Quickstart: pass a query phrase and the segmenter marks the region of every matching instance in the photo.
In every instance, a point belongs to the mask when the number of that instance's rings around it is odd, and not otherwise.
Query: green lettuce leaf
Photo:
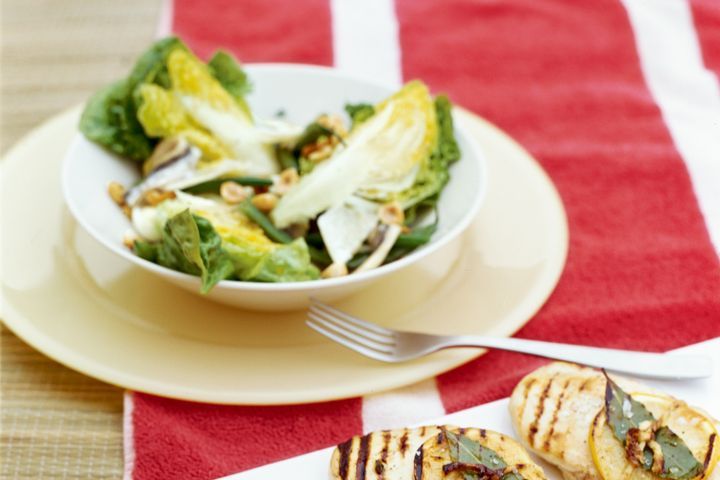
[[[103,146],[117,154],[134,160],[141,161],[150,156],[155,142],[146,136],[142,127],[135,115],[136,111],[132,96],[132,88],[127,79],[117,82],[102,89],[93,95],[88,102],[82,114],[79,127],[81,132],[90,140]]]
[[[355,127],[371,117],[375,114],[375,108],[372,104],[362,103],[357,104],[345,104],[345,110],[350,117],[352,122],[351,128]]]
[[[234,270],[233,265],[227,253],[223,248],[221,239],[207,219],[191,214],[188,209],[168,219],[163,232],[162,241],[158,244],[156,258],[158,264],[183,272],[200,276],[202,280],[201,292],[206,293],[218,282],[231,276]]]
[[[170,85],[165,61],[169,52],[176,48],[186,48],[182,42],[175,37],[169,37],[158,41],[139,58],[129,76],[102,89],[90,98],[82,114],[79,127],[81,132],[90,140],[99,144],[120,155],[140,162],[149,156],[157,141],[147,137],[137,117],[138,100],[135,94],[136,87],[144,83],[156,83],[163,86]]]
[[[233,236],[225,238],[224,247],[234,266],[234,270],[237,277],[242,280],[265,282],[289,282],[313,280],[319,278],[319,269],[312,264],[309,251],[304,239],[299,238],[287,244],[273,244],[269,246],[263,246],[249,242],[239,237]]]
[[[245,112],[248,116],[252,117],[251,111],[245,100],[245,96],[252,90],[252,86],[246,74],[242,69],[240,65],[232,55],[219,49],[213,56],[207,64],[211,75],[217,79],[220,83],[235,99],[238,104]]]
[[[138,59],[128,76],[102,89],[90,98],[82,114],[79,127],[81,132],[89,139],[124,157],[139,161],[145,160],[151,153],[158,140],[149,136],[138,118],[138,110],[146,100],[148,89],[142,89],[142,85],[154,85],[163,89],[170,89],[172,85],[167,63],[171,53],[177,50],[190,51],[178,37],[167,37],[156,42]],[[244,113],[251,119],[250,109],[243,98],[250,91],[250,85],[246,75],[232,56],[226,52],[217,51],[208,64],[208,68],[211,74],[232,97]]]

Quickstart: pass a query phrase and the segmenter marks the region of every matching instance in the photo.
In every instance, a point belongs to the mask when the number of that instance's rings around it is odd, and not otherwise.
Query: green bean
[[[293,237],[287,233],[279,229],[270,221],[268,217],[259,210],[251,203],[250,199],[247,199],[239,205],[240,210],[249,218],[261,227],[261,228],[267,235],[271,239],[279,243],[287,244],[293,242]]]
[[[312,232],[305,235],[305,239],[308,244],[319,248],[324,247],[324,242],[320,233],[318,232]]]
[[[331,264],[332,260],[326,250],[316,248],[312,246],[308,245],[308,250],[312,261],[319,266],[323,267],[323,268]]]
[[[347,265],[348,269],[353,270],[361,265],[370,255],[370,253],[359,253],[355,255],[348,261]]]
[[[417,228],[413,231],[407,234],[400,234],[394,245],[395,247],[408,248],[414,248],[428,243],[438,227],[435,224]]]
[[[273,183],[271,179],[255,177],[234,177],[230,178],[215,179],[208,181],[183,189],[186,192],[195,194],[202,193],[217,193],[222,183],[229,181],[246,186],[259,186],[264,187],[271,186]]]

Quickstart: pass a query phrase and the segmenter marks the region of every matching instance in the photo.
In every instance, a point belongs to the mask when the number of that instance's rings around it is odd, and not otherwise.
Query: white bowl
[[[438,229],[429,243],[396,261],[373,270],[338,278],[292,283],[262,283],[225,280],[216,285],[205,297],[225,304],[255,310],[279,311],[303,308],[311,295],[330,302],[355,292],[370,283],[412,265],[456,239],[468,226],[477,213],[485,193],[486,177],[484,163],[480,150],[456,123],[456,135],[463,157],[450,168],[451,179],[441,195],[438,207],[440,219]],[[199,296],[200,283],[197,277],[169,269],[137,257],[122,244],[123,236],[131,227],[130,222],[107,195],[107,184],[113,180],[129,186],[139,178],[139,171],[133,162],[117,157],[78,134],[71,146],[64,161],[62,176],[63,194],[69,209],[79,223],[94,238],[115,253],[142,268]],[[282,110],[289,121],[306,124],[323,112],[342,112],[345,103],[376,102],[392,93],[395,89],[350,77],[336,70],[324,67],[286,64],[261,64],[245,66],[254,87],[247,101],[259,118],[269,118]]]

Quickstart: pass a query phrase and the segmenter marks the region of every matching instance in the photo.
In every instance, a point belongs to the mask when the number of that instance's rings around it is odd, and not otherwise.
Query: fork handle
[[[561,360],[638,376],[647,378],[664,379],[688,379],[708,377],[712,375],[713,363],[708,356],[666,354],[621,350],[512,338],[506,338],[475,336],[448,336],[439,348],[464,347],[484,347],[529,354],[557,360]]]

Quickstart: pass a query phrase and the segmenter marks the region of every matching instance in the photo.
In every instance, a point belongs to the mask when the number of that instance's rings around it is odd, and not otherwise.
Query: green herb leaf
[[[206,293],[218,282],[233,274],[233,265],[222,246],[222,240],[207,219],[193,215],[187,209],[169,219],[164,228],[162,242],[158,245],[157,256],[157,263],[170,268],[187,273],[200,276],[202,280],[201,292]]]
[[[654,415],[640,402],[635,400],[625,392],[603,371],[606,377],[605,408],[608,424],[617,440],[626,445],[628,431],[632,428],[638,428],[643,421],[655,421]],[[682,439],[666,426],[661,426],[655,433],[655,441],[660,445],[663,455],[663,470],[659,477],[677,480],[683,480],[690,479],[698,475],[702,470],[702,465],[694,456]],[[642,468],[649,471],[653,465],[653,456],[650,448],[646,447],[643,453]]]
[[[133,250],[136,255],[144,259],[152,262],[157,264],[158,250],[158,244],[137,240],[133,243]]]
[[[457,433],[443,428],[443,432],[448,441],[449,453],[450,458],[457,469],[463,471],[463,464],[471,467],[467,470],[472,470],[472,465],[479,465],[501,473],[507,466],[506,462],[493,450],[482,445],[478,442],[462,434]],[[518,474],[512,472],[501,476],[502,480],[523,480],[523,477]],[[477,478],[477,474],[470,472],[466,472],[463,477],[467,480],[472,480]]]
[[[655,433],[655,441],[660,445],[663,455],[663,469],[660,475],[663,478],[668,478],[676,480],[685,480],[693,478],[701,473],[703,469],[703,465],[696,459],[681,438],[676,435],[672,430],[665,426],[658,429]]]
[[[375,109],[373,105],[364,103],[357,104],[345,104],[345,110],[351,118],[352,122],[351,128],[355,128],[355,127],[374,115]]]
[[[608,423],[611,427],[616,438],[625,444],[628,430],[632,428],[638,428],[639,424],[645,421],[655,421],[653,415],[647,410],[643,404],[634,400],[630,395],[625,392],[606,375],[606,387],[605,398],[606,414]]]

